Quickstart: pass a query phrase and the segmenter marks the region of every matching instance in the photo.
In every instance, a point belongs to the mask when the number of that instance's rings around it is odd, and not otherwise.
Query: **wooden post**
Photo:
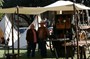
[[[75,24],[76,28],[76,35],[77,47],[77,59],[79,59],[79,49],[78,38],[79,40],[78,33],[79,29],[78,28],[78,19],[76,13],[77,12],[75,6],[73,2],[74,15]]]
[[[19,43],[20,43],[19,36],[19,7],[17,5],[17,16],[18,24],[17,22],[18,26],[18,58],[19,59],[19,58],[20,50],[19,52],[20,48],[20,44]]]
[[[12,23],[12,54],[14,54],[14,39],[13,28],[14,20],[13,22],[14,17],[13,19],[13,14],[11,14],[12,18],[11,17],[12,21],[11,19]]]

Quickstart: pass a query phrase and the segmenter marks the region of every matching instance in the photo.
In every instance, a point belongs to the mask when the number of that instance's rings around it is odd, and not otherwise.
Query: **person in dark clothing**
[[[31,57],[29,56],[34,57],[35,55],[35,51],[37,40],[37,34],[35,28],[34,30],[34,26],[35,25],[31,24],[31,28],[27,30],[26,38],[27,42],[27,57]]]
[[[47,55],[46,42],[47,36],[48,38],[49,33],[48,29],[44,26],[45,24],[46,23],[42,21],[40,24],[41,27],[38,28],[38,42],[41,55],[41,57],[46,57]]]

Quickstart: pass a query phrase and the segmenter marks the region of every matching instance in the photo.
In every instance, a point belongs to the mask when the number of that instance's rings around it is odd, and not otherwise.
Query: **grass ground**
[[[42,59],[40,55],[39,51],[36,51],[36,53],[35,58],[27,58],[26,54],[27,50],[25,49],[21,49],[20,52],[20,58],[18,59],[38,59],[36,58],[41,59]],[[4,52],[5,54],[5,50],[2,50],[1,48],[0,53],[0,59],[5,59]],[[48,55],[47,58],[54,58],[54,55],[53,57],[50,51],[48,51]],[[10,50],[9,53],[12,53],[12,50]],[[15,50],[16,55],[17,54],[17,50]],[[6,51],[6,55],[8,52],[9,51]]]
[[[55,59],[57,58],[53,55],[52,54],[50,50],[48,50],[48,53],[47,58],[41,58],[39,51],[36,51],[36,55],[35,58],[27,58],[26,53],[27,50],[25,49],[20,49],[20,58],[18,59]],[[0,59],[5,59],[4,53],[5,53],[5,50],[4,49],[0,49]],[[88,54],[88,51],[86,51],[86,55],[87,59],[89,55],[90,56],[90,54]],[[75,59],[77,59],[77,55],[75,53],[74,58]],[[17,51],[19,50],[15,50],[16,55],[17,53]],[[13,51],[11,50],[9,52],[10,53]],[[66,59],[64,58],[58,58],[61,59]],[[8,53],[8,52],[7,50],[6,53]],[[70,57],[69,59],[71,59]]]

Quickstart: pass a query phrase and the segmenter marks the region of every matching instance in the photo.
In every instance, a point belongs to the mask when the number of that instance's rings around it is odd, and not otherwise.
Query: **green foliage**
[[[0,0],[0,6],[3,6],[4,1],[2,0]]]
[[[0,21],[1,19],[2,18],[4,14],[2,13],[0,13]]]

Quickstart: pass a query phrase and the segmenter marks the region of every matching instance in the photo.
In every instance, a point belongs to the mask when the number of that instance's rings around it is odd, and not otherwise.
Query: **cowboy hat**
[[[38,24],[45,24],[45,21],[43,20]]]

